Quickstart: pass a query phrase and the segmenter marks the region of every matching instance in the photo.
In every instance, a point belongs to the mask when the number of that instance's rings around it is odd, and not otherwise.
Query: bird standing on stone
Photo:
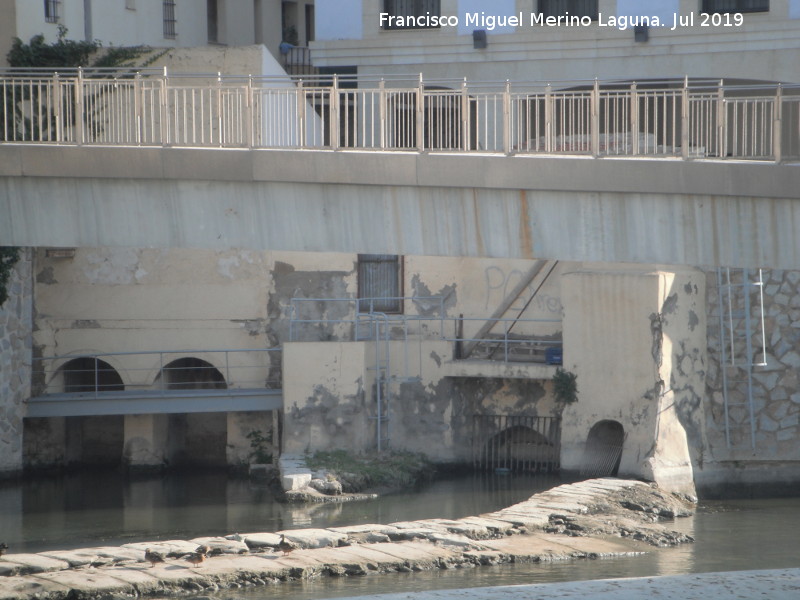
[[[2,557],[2,556],[7,549],[8,551],[8,546],[6,543],[2,542],[0,542],[0,557]]]
[[[189,555],[186,560],[196,567],[203,563],[206,557],[205,553],[200,552],[196,552]]]
[[[201,545],[196,548],[194,552],[198,554],[202,554],[206,556],[206,557],[210,555],[212,551],[211,547],[207,545]]]
[[[151,563],[151,568],[155,566],[155,564],[160,563],[164,563],[165,561],[164,557],[161,553],[153,551],[148,547],[145,551],[145,560]]]
[[[286,539],[284,534],[281,534],[281,537],[277,547],[278,550],[282,551],[284,556],[288,555],[289,553],[297,548],[295,544],[287,540]]]

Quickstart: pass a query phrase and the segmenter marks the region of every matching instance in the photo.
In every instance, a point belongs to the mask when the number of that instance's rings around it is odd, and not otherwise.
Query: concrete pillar
[[[163,466],[165,462],[167,443],[168,415],[146,415],[126,415],[124,423],[123,463],[132,467],[150,467]]]
[[[7,299],[0,307],[0,477],[18,474],[23,467],[23,419],[25,414],[26,400],[30,397],[32,370],[32,319],[33,303],[32,250],[23,248],[19,253],[19,257],[6,285]]]
[[[258,432],[262,436],[271,438],[274,442],[261,444],[263,451],[273,455],[273,459],[277,453],[273,443],[277,441],[273,435],[273,411],[264,411],[262,412],[245,412],[227,413],[227,435],[226,452],[227,464],[232,466],[252,464],[259,461],[255,456],[251,458],[251,453],[256,452],[257,448],[254,440],[247,436],[252,432]]]
[[[583,463],[586,438],[592,426],[603,420],[617,421],[623,426],[625,434],[619,476],[640,477],[657,482],[664,489],[694,495],[694,467],[701,464],[704,444],[702,402],[705,384],[706,329],[705,322],[705,277],[695,269],[673,269],[596,265],[565,273],[562,279],[562,302],[564,309],[564,369],[578,374],[579,401],[565,408],[562,435],[562,468],[566,471],[578,471]]]

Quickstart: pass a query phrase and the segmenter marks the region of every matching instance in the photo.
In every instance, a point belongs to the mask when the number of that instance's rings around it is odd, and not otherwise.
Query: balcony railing
[[[690,160],[713,159],[743,159],[781,162],[800,158],[800,85],[728,85],[721,81],[679,80],[629,82],[573,81],[541,83],[510,82],[424,81],[421,76],[371,79],[363,77],[278,78],[169,75],[164,71],[81,71],[60,73],[0,71],[4,119],[0,127],[0,142],[105,145],[220,147],[521,154],[576,154],[594,157],[654,157]]]
[[[440,296],[411,296],[392,298],[292,298],[289,308],[289,341],[355,341],[404,342],[404,362],[408,363],[410,353],[421,360],[422,354],[420,344],[425,341],[443,341],[452,344],[454,359],[462,359],[461,351],[468,343],[476,346],[470,357],[476,360],[489,360],[507,363],[520,363],[561,364],[562,348],[562,319],[523,318],[447,317],[445,309],[445,299]],[[409,312],[401,314],[388,314],[373,310],[374,303],[388,299],[399,300]],[[474,336],[487,321],[493,323],[490,333],[480,338]],[[416,346],[416,351],[409,353],[410,346]]]

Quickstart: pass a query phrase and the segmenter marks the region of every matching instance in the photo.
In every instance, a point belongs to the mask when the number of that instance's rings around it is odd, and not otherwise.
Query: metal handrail
[[[270,378],[273,361],[269,359],[269,354],[282,352],[282,348],[188,349],[96,353],[92,352],[37,357],[33,359],[32,378],[35,396],[54,394],[86,396],[135,391],[167,395],[177,391],[195,389],[224,389],[229,391],[280,388],[282,381]],[[176,360],[193,359],[199,361],[190,365],[171,366]],[[89,365],[81,363],[65,369],[74,360],[89,360]],[[187,378],[174,380],[170,376],[180,374]],[[71,383],[67,378],[75,378]]]
[[[0,71],[0,91],[5,117],[0,125],[0,142],[75,145],[112,145],[310,149],[517,154],[583,154],[591,156],[644,156],[693,160],[730,158],[779,162],[800,158],[800,84],[727,84],[722,80],[677,80],[502,82],[443,79],[423,80],[422,75],[273,77],[213,74],[170,74],[165,70],[5,70]]]

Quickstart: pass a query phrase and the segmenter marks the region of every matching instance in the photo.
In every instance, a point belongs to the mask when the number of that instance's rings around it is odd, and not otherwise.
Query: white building
[[[33,36],[42,34],[48,42],[56,41],[61,28],[66,28],[66,39],[99,41],[105,46],[128,46],[145,45],[157,48],[195,47],[209,45],[238,46],[264,44],[274,56],[279,57],[279,46],[285,34],[296,36],[292,41],[296,45],[306,45],[309,39],[313,39],[313,0],[290,2],[278,0],[0,0],[0,51],[4,60],[15,36],[26,42]]]

